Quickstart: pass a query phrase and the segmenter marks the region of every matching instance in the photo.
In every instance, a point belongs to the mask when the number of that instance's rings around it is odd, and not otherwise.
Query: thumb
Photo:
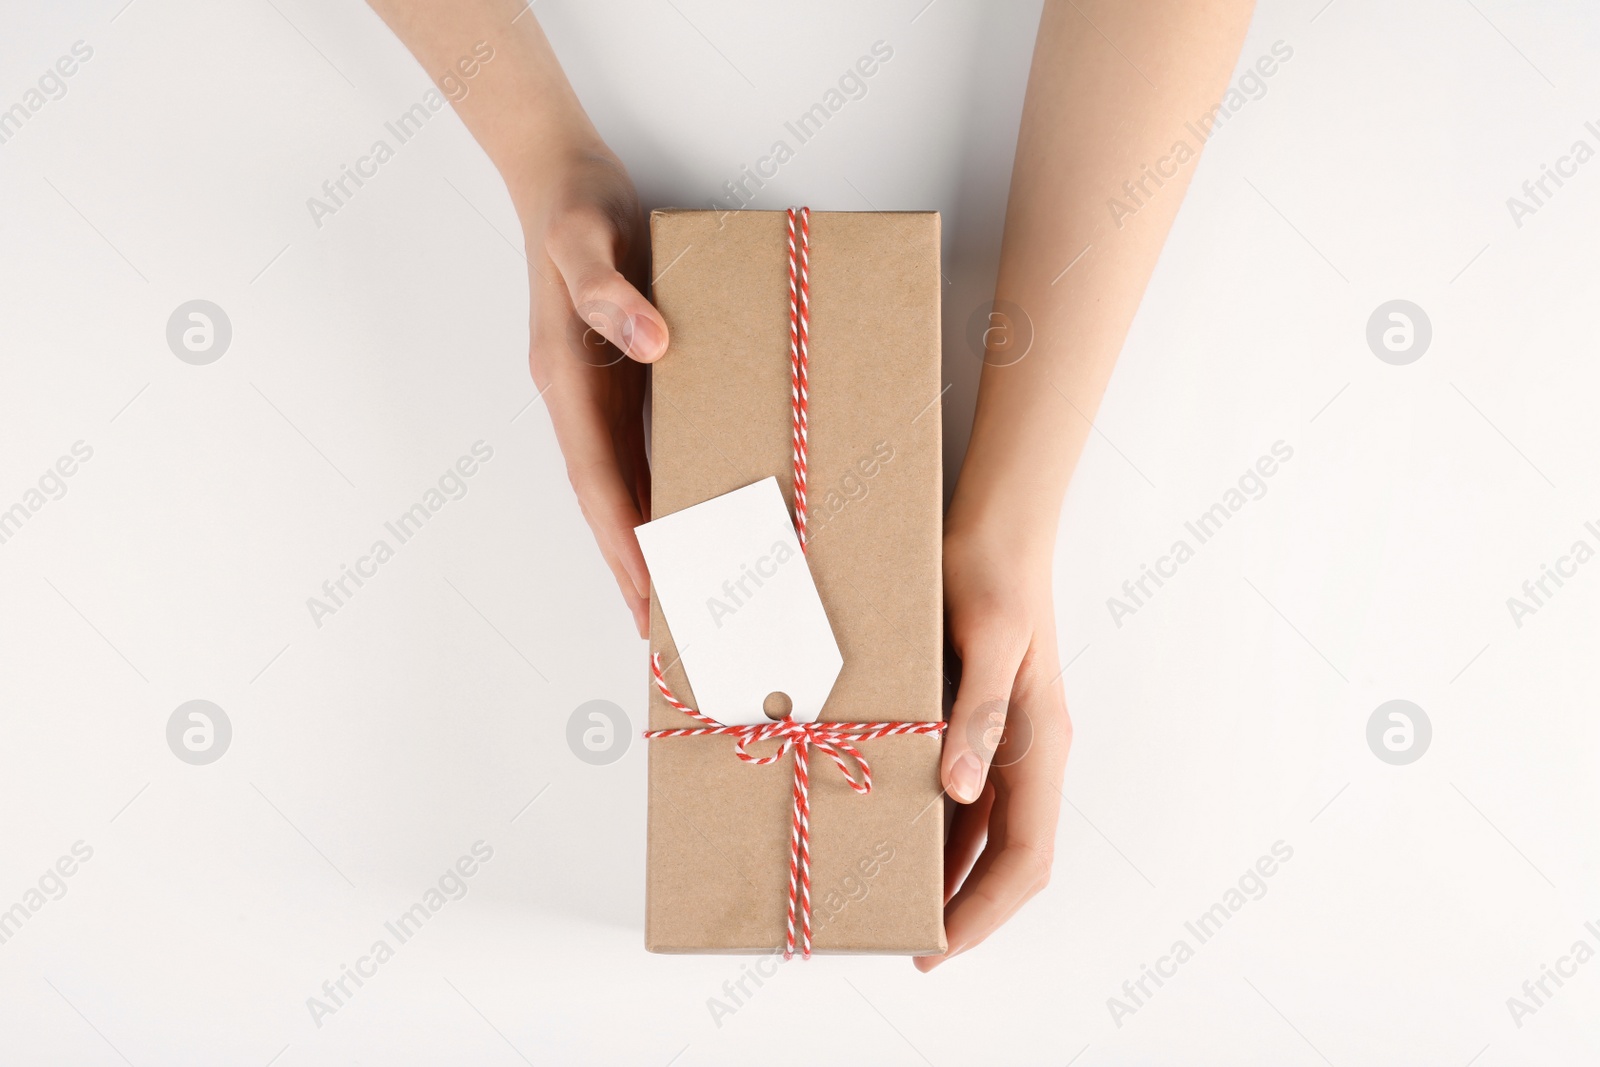
[[[1002,625],[993,624],[981,627],[958,647],[962,669],[942,760],[941,779],[947,791],[957,801],[966,805],[978,800],[1006,724],[1009,700],[1028,645],[1027,635]]]
[[[666,324],[656,308],[616,269],[618,240],[615,226],[597,213],[569,211],[562,220],[551,227],[546,240],[546,250],[566,283],[577,318],[628,356],[645,363],[659,359],[666,349],[668,338]]]

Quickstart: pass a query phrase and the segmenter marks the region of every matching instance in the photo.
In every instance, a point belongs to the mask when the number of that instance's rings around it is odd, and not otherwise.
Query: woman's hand
[[[945,526],[945,591],[949,629],[964,668],[941,768],[946,789],[960,802],[947,848],[947,956],[918,958],[922,971],[981,942],[1047,882],[1070,738],[1053,617],[1050,568],[1063,498],[1118,355],[1195,165],[1184,167],[1131,217],[1108,222],[1105,199],[1152,160],[1161,159],[1193,116],[1215,113],[1250,20],[1253,0],[1142,0],[1132,3],[1045,0],[1019,130],[995,298],[1031,326],[1032,344],[1021,353],[992,351],[982,370],[972,433]],[[1159,90],[1139,69],[1160,71]]]
[[[916,967],[925,972],[983,941],[1047,884],[1052,863],[1065,764],[1071,741],[1071,726],[1064,699],[1053,612],[1049,547],[1030,552],[1010,537],[993,537],[963,529],[954,510],[944,549],[944,586],[949,632],[962,668],[940,770],[945,789],[958,802],[946,846],[945,889],[948,950],[945,956],[916,958]]]
[[[543,395],[581,507],[643,637],[648,627],[648,573],[633,530],[649,513],[649,477],[642,424],[645,375],[641,364],[660,358],[668,343],[665,322],[642,294],[648,279],[648,236],[631,180],[619,159],[606,146],[572,90],[536,18],[528,16],[526,0],[368,0],[434,78],[503,177],[523,227],[530,286],[530,366],[536,386]]]
[[[596,139],[562,154],[554,166],[523,178],[512,178],[512,193],[523,225],[530,284],[530,368],[536,386],[544,398],[580,506],[642,637],[647,633],[649,615],[649,576],[633,529],[648,518],[650,482],[642,420],[646,363],[659,359],[668,345],[665,321],[640,291],[648,285],[648,235],[631,181],[619,160]]]

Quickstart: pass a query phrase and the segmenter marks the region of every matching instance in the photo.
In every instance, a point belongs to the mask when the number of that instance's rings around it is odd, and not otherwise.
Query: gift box
[[[844,662],[820,716],[827,723],[939,724],[942,698],[940,228],[937,213],[810,213],[808,219],[809,358],[806,374],[806,558]],[[772,476],[794,506],[796,391],[792,354],[789,218],[786,212],[657,211],[652,216],[654,298],[670,329],[670,349],[651,369],[652,518],[660,518]],[[734,739],[713,734],[650,739],[646,943],[649,951],[757,953],[783,949],[789,934],[798,801],[793,751],[767,766],[736,758]],[[856,742],[870,766],[871,791],[859,793],[830,761],[811,751],[808,802],[811,952],[932,955],[943,952],[943,812],[938,728]],[[686,675],[658,600],[652,599],[650,636],[664,687],[684,705],[695,707],[692,679]],[[700,725],[653,685],[648,716],[652,732]],[[771,740],[751,745],[754,755],[779,747]]]

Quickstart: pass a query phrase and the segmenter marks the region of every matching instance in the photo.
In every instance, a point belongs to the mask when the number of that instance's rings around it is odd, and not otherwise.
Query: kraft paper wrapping
[[[938,721],[941,716],[942,625],[941,518],[940,220],[936,213],[811,213],[809,562],[845,662],[821,718],[831,721]],[[793,506],[786,221],[784,212],[663,211],[652,214],[654,297],[672,333],[669,351],[652,369],[652,518],[657,518],[773,475]],[[760,768],[738,760],[729,737],[650,740],[646,944],[655,952],[766,952],[784,942],[792,802],[793,757]],[[810,765],[814,952],[942,954],[943,820],[938,738],[906,735],[863,743],[875,780],[870,795],[854,794],[828,759],[813,751]],[[658,604],[651,603],[651,642],[675,694],[693,707],[693,692]],[[650,686],[650,729],[698,725],[669,706]]]

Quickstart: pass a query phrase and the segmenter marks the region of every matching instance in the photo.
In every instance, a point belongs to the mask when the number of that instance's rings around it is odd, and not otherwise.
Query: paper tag
[[[698,710],[726,725],[753,725],[769,722],[762,705],[769,695],[779,691],[790,698],[794,721],[816,722],[842,667],[842,657],[775,478],[769,478],[635,528],[655,589],[692,687]]]

